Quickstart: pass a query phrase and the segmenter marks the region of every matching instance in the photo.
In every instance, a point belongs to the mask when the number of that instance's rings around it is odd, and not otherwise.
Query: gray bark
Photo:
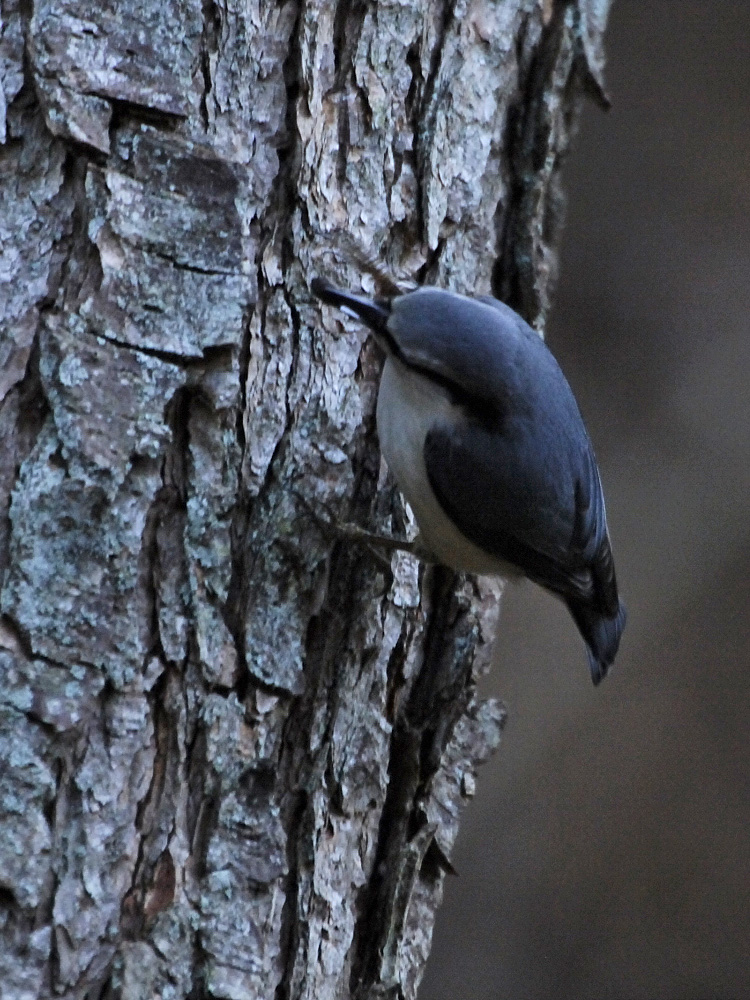
[[[598,91],[607,0],[406,1],[373,5],[216,0],[104,3],[76,0],[2,0],[0,41],[0,811],[0,993],[4,997],[242,998],[415,997],[462,805],[473,793],[477,768],[499,742],[503,708],[476,695],[476,678],[487,667],[499,589],[396,555],[390,569],[364,550],[326,538],[308,507],[382,531],[407,531],[410,516],[379,462],[373,415],[380,358],[358,327],[319,309],[306,290],[315,272],[356,288],[362,272],[340,249],[355,240],[396,272],[461,290],[496,291],[542,328],[549,301],[560,215],[559,170],[582,89]]]

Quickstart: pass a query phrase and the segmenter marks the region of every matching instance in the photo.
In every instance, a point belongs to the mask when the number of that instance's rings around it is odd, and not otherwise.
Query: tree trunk
[[[82,0],[3,0],[0,42],[0,435],[0,671],[0,994],[5,998],[326,998],[415,997],[462,803],[473,794],[476,769],[498,743],[503,709],[476,697],[475,679],[486,666],[498,608],[498,589],[397,555],[390,566],[365,549],[331,540],[312,512],[400,534],[411,518],[379,461],[373,416],[380,356],[359,327],[322,311],[306,290],[316,272],[357,289],[362,271],[347,248],[364,247],[400,276],[504,297],[541,329],[548,304],[560,218],[559,167],[583,86],[600,93],[600,45],[609,0],[402,1],[375,5],[221,0],[101,3]]]

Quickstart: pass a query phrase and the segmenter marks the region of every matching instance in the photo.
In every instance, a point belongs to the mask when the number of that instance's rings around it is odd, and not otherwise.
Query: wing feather
[[[435,425],[426,436],[424,455],[429,481],[443,510],[467,538],[478,546],[519,567],[530,579],[564,598],[597,604],[605,614],[616,614],[618,605],[614,569],[607,532],[604,502],[596,464],[590,449],[579,455],[563,455],[548,447],[546,440],[534,440],[533,428],[513,434],[513,426],[489,429],[467,423],[463,425]]]

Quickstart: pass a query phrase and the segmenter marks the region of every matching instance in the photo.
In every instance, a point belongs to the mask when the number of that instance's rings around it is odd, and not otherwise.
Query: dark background
[[[750,517],[750,2],[615,1],[609,24],[607,84],[614,103],[608,115],[589,104],[564,174],[569,206],[556,303],[547,338],[573,385],[599,455],[620,585],[631,615],[615,670],[596,691],[589,682],[584,648],[563,607],[528,583],[506,587],[495,666],[485,688],[504,700],[510,714],[502,748],[482,772],[453,858],[460,877],[449,878],[421,1000],[604,1000],[716,1000],[750,997]]]

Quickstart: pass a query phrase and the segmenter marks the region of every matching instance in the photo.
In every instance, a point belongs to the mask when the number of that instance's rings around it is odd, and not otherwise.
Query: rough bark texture
[[[317,307],[306,290],[314,272],[356,286],[361,270],[345,258],[343,234],[382,256],[396,273],[460,289],[495,290],[541,327],[548,304],[560,210],[558,171],[582,87],[600,91],[600,45],[608,0],[334,3],[197,0],[104,4],[83,0],[3,0],[0,27],[0,612],[0,994],[4,997],[247,998],[415,996],[463,800],[473,795],[476,768],[499,742],[503,710],[474,694],[496,624],[497,590],[399,556],[389,568],[363,550],[331,541],[308,512],[311,506],[380,530],[406,531],[410,518],[379,462],[373,417],[379,357],[360,329]]]

